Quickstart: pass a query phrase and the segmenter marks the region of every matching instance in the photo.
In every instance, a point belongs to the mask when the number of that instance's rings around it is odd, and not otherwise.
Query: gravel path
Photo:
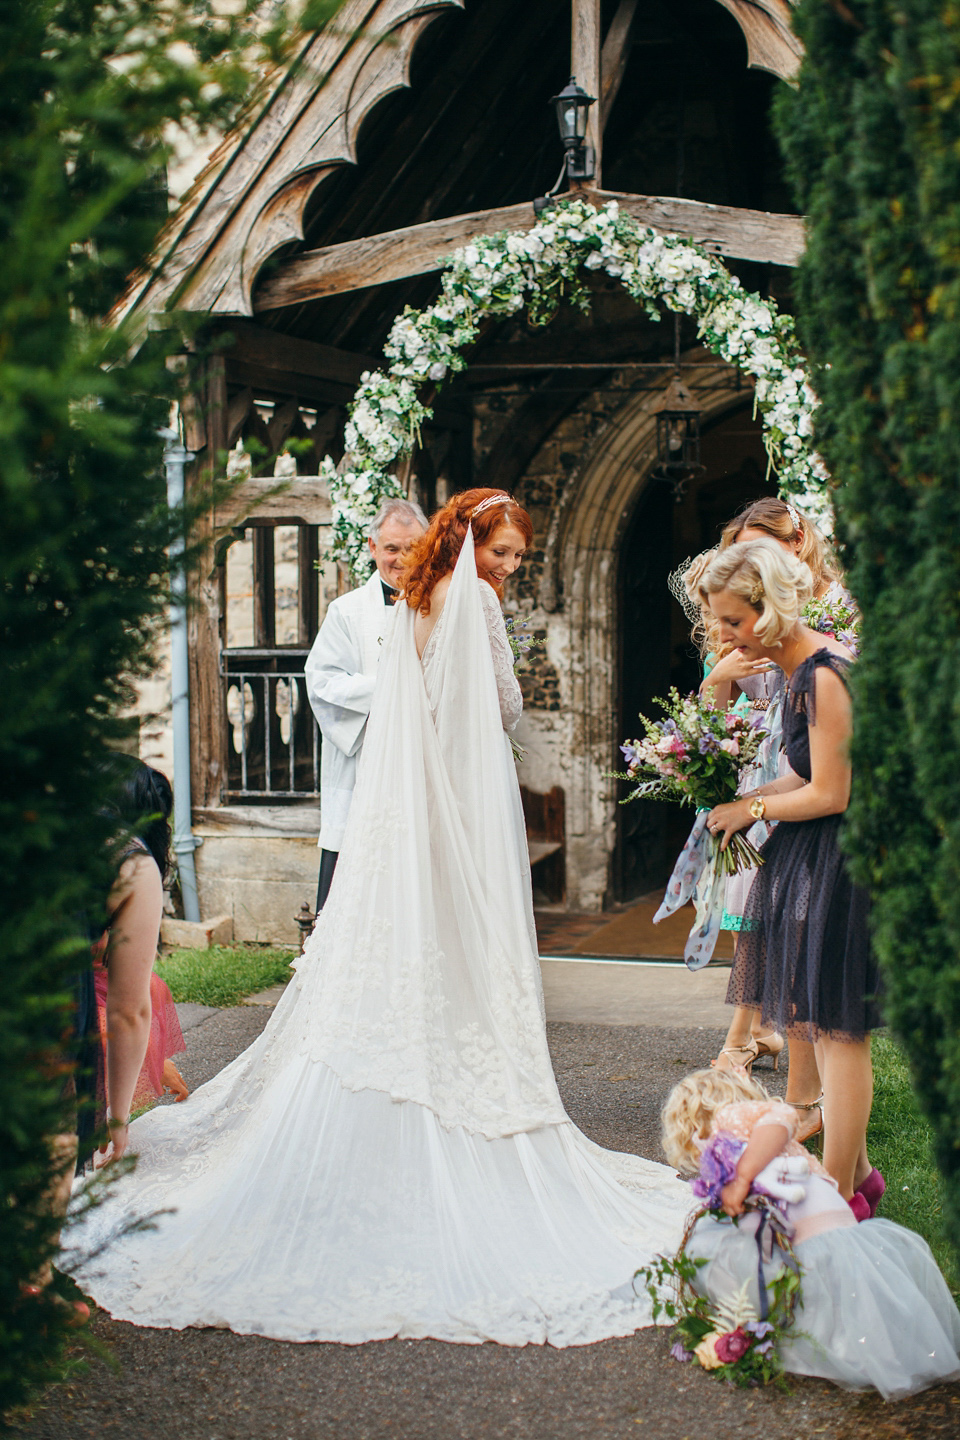
[[[161,1331],[141,1329],[98,1315],[92,1330],[114,1355],[118,1371],[94,1359],[85,1375],[49,1392],[13,1430],[30,1440],[382,1440],[621,1440],[639,1436],[643,1440],[856,1440],[865,1433],[875,1440],[952,1439],[960,1432],[960,1385],[948,1386],[896,1405],[845,1393],[818,1381],[791,1381],[789,1395],[774,1389],[742,1393],[722,1386],[705,1373],[669,1361],[667,1332],[656,1329],[582,1348],[456,1346],[430,1341],[386,1341],[355,1347],[325,1344],[293,1345],[216,1330]],[[549,1034],[560,1089],[572,1117],[597,1143],[660,1158],[658,1110],[675,1077],[706,1062],[722,1043],[720,1031],[550,1024]],[[265,1008],[241,1007],[217,1013],[188,1032],[181,1070],[191,1087],[205,1081],[255,1038],[269,1017]],[[785,1077],[763,1075],[779,1091]]]

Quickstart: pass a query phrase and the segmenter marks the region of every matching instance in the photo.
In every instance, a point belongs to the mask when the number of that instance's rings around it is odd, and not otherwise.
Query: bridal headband
[[[784,502],[789,515],[793,524],[795,533],[799,533],[802,529],[802,524],[800,516],[797,510],[788,502]]]
[[[488,497],[480,502],[471,512],[471,521],[486,510],[496,505],[503,503],[512,503],[512,496],[501,492]]]

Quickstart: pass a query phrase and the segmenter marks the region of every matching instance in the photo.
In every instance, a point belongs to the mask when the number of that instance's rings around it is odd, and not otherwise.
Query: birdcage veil
[[[694,557],[688,556],[677,568],[668,575],[667,585],[670,592],[682,608],[689,622],[694,626],[701,618],[701,608],[698,602],[690,595],[686,585],[686,575],[694,564]]]

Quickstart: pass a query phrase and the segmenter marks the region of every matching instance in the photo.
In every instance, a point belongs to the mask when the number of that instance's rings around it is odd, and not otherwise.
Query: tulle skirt
[[[875,1388],[886,1400],[897,1399],[935,1384],[960,1378],[960,1313],[926,1243],[912,1231],[880,1218],[816,1234],[795,1247],[802,1274],[802,1303],[797,1309],[793,1336],[782,1345],[781,1361],[788,1372],[825,1378],[849,1389]],[[713,1303],[736,1292],[746,1280],[752,1304],[757,1308],[757,1248],[752,1235],[706,1216],[696,1226],[687,1248],[692,1257],[708,1261],[698,1274],[698,1287]],[[768,1285],[782,1262],[765,1265],[765,1278]]]
[[[760,1009],[765,1023],[814,1041],[821,1032],[859,1041],[881,1022],[878,1007],[879,977],[869,938],[869,899],[867,892],[852,883],[839,845],[840,815],[804,822],[780,822],[763,848],[763,861],[748,895],[726,1002]]]

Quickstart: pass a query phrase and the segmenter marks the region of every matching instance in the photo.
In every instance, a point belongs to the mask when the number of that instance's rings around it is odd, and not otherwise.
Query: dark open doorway
[[[746,398],[743,404],[704,430],[701,452],[705,473],[677,503],[668,484],[648,480],[639,493],[635,509],[624,532],[619,568],[619,661],[616,745],[640,732],[639,712],[655,717],[659,712],[653,701],[675,684],[681,695],[697,688],[702,675],[700,658],[690,639],[690,624],[667,588],[667,576],[686,559],[718,541],[723,524],[752,499],[777,492],[775,483],[767,477],[767,458],[762,443],[760,422],[752,417],[752,401]],[[612,890],[614,902],[626,903],[664,885],[693,820],[689,810],[649,800],[618,807]],[[615,748],[613,768],[622,769],[622,758]]]

